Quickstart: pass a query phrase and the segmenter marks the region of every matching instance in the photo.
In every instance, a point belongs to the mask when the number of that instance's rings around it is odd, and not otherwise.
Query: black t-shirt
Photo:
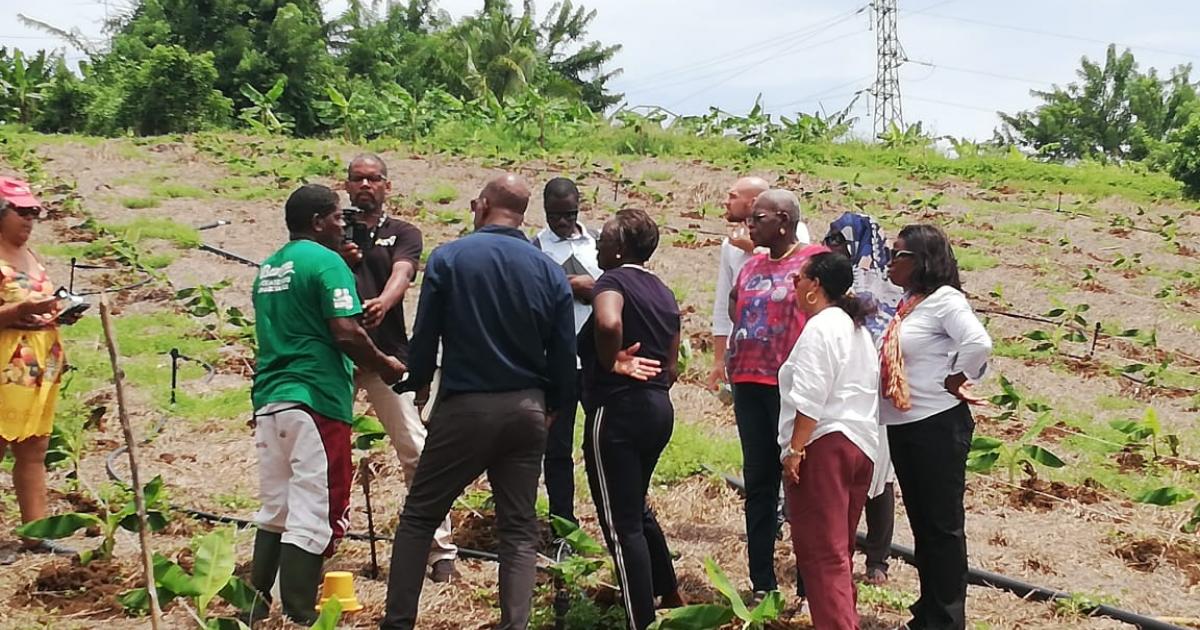
[[[601,369],[596,351],[594,313],[579,332],[578,347],[584,378],[582,400],[585,410],[591,411],[604,404],[614,394],[634,388],[670,389],[671,383],[667,367],[674,340],[680,330],[680,312],[673,293],[657,276],[637,266],[623,266],[606,272],[596,280],[593,292],[594,297],[606,291],[620,292],[624,299],[622,314],[623,339],[621,347],[626,348],[635,343],[642,343],[637,355],[661,361],[664,371],[646,383]]]
[[[364,302],[381,294],[391,276],[394,263],[401,261],[411,261],[415,273],[418,267],[422,250],[422,236],[418,227],[398,219],[385,217],[372,233],[373,246],[367,249],[362,260],[354,270],[360,300]],[[375,329],[368,331],[371,338],[381,351],[403,361],[407,359],[409,341],[407,334],[402,300],[385,315],[383,322]]]

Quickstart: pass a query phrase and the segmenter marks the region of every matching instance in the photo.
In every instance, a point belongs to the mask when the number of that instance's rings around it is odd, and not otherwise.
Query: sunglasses
[[[25,207],[19,208],[10,206],[10,209],[20,216],[25,219],[38,219],[42,214],[42,208],[38,207]]]
[[[756,224],[765,221],[773,215],[770,213],[753,213],[744,220],[749,225]],[[776,212],[775,214],[786,218],[786,213],[782,212]]]
[[[897,249],[889,247],[887,251],[889,259],[895,260],[901,258],[906,257],[910,257],[915,256],[915,253],[909,250]]]

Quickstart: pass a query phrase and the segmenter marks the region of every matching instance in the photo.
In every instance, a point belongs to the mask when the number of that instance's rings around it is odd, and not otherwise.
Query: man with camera
[[[406,362],[409,344],[403,306],[404,296],[416,275],[422,250],[422,235],[417,226],[386,215],[385,206],[391,187],[385,162],[376,154],[361,154],[349,163],[345,188],[353,207],[346,210],[347,237],[343,252],[355,276],[359,296],[363,304],[363,325],[382,352]],[[358,389],[365,390],[368,399],[395,448],[407,485],[411,483],[426,440],[426,429],[416,406],[414,392],[398,394],[376,374],[361,369],[355,378]],[[448,515],[435,533],[428,560],[431,565],[430,579],[439,582],[450,581],[456,574],[454,563],[457,551],[451,540],[451,524]]]

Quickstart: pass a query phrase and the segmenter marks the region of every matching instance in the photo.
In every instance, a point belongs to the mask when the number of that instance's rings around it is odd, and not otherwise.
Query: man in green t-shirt
[[[323,185],[306,185],[295,191],[286,202],[285,215],[291,241],[263,262],[253,290],[259,351],[252,393],[255,414],[255,445],[259,460],[261,508],[255,519],[257,526],[251,582],[264,601],[251,617],[262,618],[269,612],[270,592],[278,572],[283,613],[297,623],[311,624],[317,616],[314,608],[324,557],[331,555],[348,524],[352,472],[350,438],[354,395],[353,365],[375,372],[387,383],[399,382],[406,369],[398,360],[379,351],[357,320],[362,311],[352,273],[335,250],[343,245],[344,225],[337,194]]]

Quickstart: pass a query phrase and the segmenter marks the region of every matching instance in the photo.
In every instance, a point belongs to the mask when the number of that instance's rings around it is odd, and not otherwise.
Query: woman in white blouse
[[[809,319],[779,374],[781,405],[779,432],[789,522],[798,569],[803,579],[815,628],[850,630],[859,628],[852,569],[855,531],[868,496],[878,447],[879,367],[877,349],[864,322],[869,313],[866,303],[847,294],[854,280],[850,260],[841,254],[827,252],[813,255],[795,278],[796,299]]]
[[[914,617],[907,625],[908,629],[961,629],[965,627],[967,557],[964,524],[965,463],[975,426],[968,404],[979,401],[969,392],[969,383],[983,377],[992,348],[991,339],[962,294],[957,264],[950,244],[943,230],[931,225],[912,225],[902,229],[894,243],[888,270],[891,281],[906,292],[885,334],[881,350],[880,421],[887,428],[893,464],[914,536],[916,561],[920,582],[920,597],[910,609]]]

